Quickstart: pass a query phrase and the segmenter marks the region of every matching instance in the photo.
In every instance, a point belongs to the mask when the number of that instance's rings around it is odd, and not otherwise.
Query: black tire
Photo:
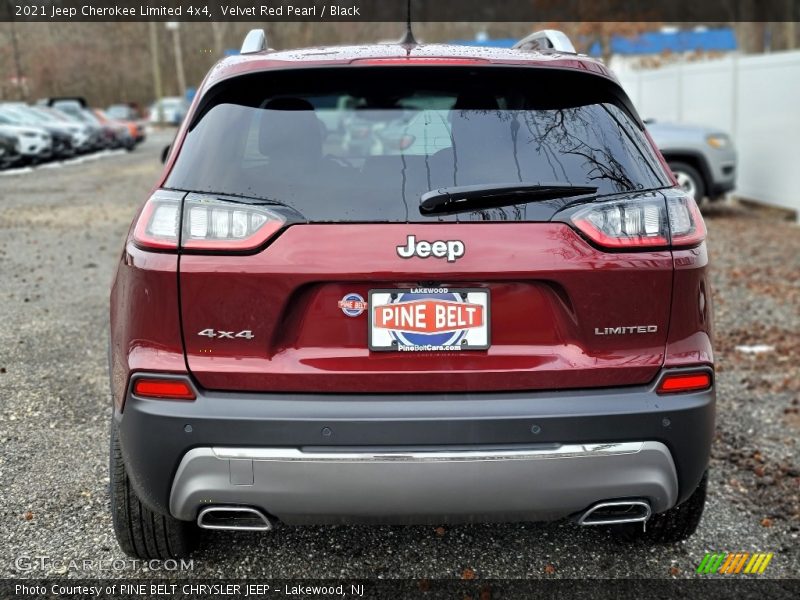
[[[128,555],[144,559],[159,559],[164,560],[185,557],[189,555],[194,545],[196,530],[193,523],[189,523],[151,511],[141,502],[131,486],[125,468],[121,452],[116,424],[112,422],[110,450],[110,489],[112,518],[115,535],[121,549]]]
[[[706,471],[697,487],[690,497],[681,504],[663,513],[654,515],[646,522],[646,529],[641,523],[616,526],[611,529],[617,536],[627,541],[642,541],[650,543],[665,544],[676,543],[687,539],[693,535],[699,525],[704,510],[708,481],[708,471]]]
[[[669,166],[679,183],[685,182],[680,186],[684,189],[687,189],[686,184],[690,185],[694,191],[688,190],[692,193],[697,204],[699,205],[704,204],[707,192],[706,184],[701,174],[696,168],[689,164],[678,161],[668,161]]]

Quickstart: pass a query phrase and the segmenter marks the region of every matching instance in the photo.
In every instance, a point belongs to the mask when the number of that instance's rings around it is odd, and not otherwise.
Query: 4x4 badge
[[[448,262],[453,262],[464,255],[465,251],[465,246],[463,242],[459,240],[451,240],[445,241],[439,240],[431,242],[425,241],[417,241],[415,235],[407,235],[406,246],[396,246],[397,253],[401,258],[408,259],[416,256],[420,258],[427,258],[432,256],[436,258],[446,258]]]

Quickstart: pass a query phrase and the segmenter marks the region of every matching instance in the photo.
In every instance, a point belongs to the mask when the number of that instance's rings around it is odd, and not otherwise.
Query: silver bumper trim
[[[616,443],[576,445],[562,445],[550,447],[522,449],[501,449],[442,451],[335,452],[311,451],[293,448],[239,448],[213,447],[212,451],[219,459],[245,459],[261,461],[300,462],[388,462],[405,461],[412,462],[525,460],[555,458],[573,458],[603,455],[636,453],[642,449],[644,442]]]
[[[199,511],[208,506],[236,505],[253,507],[288,523],[390,522],[399,523],[486,520],[553,520],[578,513],[599,502],[623,499],[645,500],[657,514],[675,505],[678,489],[676,470],[669,450],[661,442],[634,442],[528,447],[473,447],[437,450],[429,448],[346,449],[340,448],[261,448],[199,447],[185,453],[174,478],[170,498],[170,511],[177,519],[195,520]]]

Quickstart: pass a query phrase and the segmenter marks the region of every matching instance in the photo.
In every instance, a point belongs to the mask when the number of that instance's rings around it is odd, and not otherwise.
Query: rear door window
[[[287,204],[308,221],[426,221],[417,208],[423,193],[440,187],[495,183],[571,184],[596,186],[600,195],[659,188],[670,183],[645,139],[626,98],[614,84],[594,76],[554,73],[552,69],[444,69],[398,68],[338,68],[309,75],[308,71],[249,75],[224,82],[210,92],[195,118],[166,185],[171,188]],[[478,215],[461,215],[456,219],[495,218],[491,212]],[[514,218],[525,218],[524,204]]]

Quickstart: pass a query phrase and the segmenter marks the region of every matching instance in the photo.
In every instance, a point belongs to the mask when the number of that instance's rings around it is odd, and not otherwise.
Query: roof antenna
[[[407,0],[407,10],[406,29],[405,33],[403,37],[399,42],[400,45],[407,46],[407,50],[409,50],[408,46],[409,47],[418,45],[418,43],[414,37],[412,30],[411,19],[411,0]]]

